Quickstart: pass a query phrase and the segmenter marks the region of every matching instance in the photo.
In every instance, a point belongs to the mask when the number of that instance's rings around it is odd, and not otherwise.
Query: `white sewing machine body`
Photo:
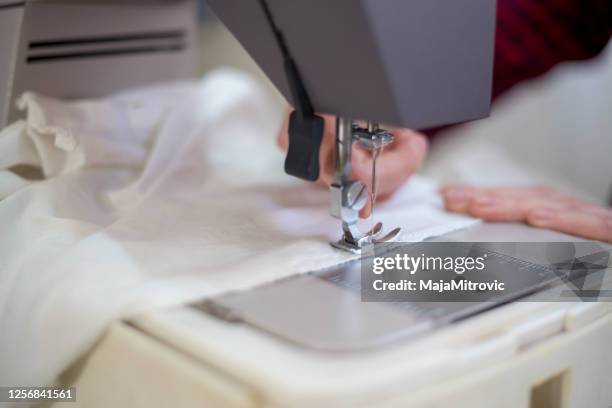
[[[156,407],[179,406],[250,407],[377,406],[436,407],[602,407],[611,400],[609,343],[612,339],[612,315],[609,304],[546,305],[539,303],[534,307],[521,303],[508,306],[497,312],[483,315],[417,342],[379,350],[345,355],[331,355],[303,350],[254,330],[222,321],[188,308],[155,314],[131,324],[117,323],[112,327],[85,362],[76,383],[79,405],[86,407]]]
[[[414,337],[384,340],[382,344],[351,351],[352,332],[356,339],[371,328],[404,319],[388,304],[363,304],[358,294],[314,276],[307,275],[286,280],[234,296],[234,307],[222,318],[192,306],[155,313],[128,322],[116,323],[95,348],[65,379],[76,379],[80,403],[88,407],[125,406],[136,407],[195,406],[261,407],[364,406],[455,407],[604,407],[612,400],[609,345],[612,340],[612,304],[605,302],[519,302],[506,304]],[[502,231],[514,239],[524,235],[526,227],[489,224],[449,235],[477,238]],[[308,342],[326,342],[330,332],[346,336],[347,350],[319,350],[300,344],[300,335]],[[537,232],[530,237],[536,240],[573,239],[559,235]],[[299,336],[290,338],[274,332],[278,328]],[[608,269],[604,287],[610,287],[610,273]],[[241,322],[236,313],[245,313],[246,320]]]

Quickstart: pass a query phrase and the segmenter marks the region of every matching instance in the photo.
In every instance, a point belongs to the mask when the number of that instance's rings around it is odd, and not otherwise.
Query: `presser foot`
[[[336,248],[358,254],[362,254],[362,248],[372,244],[387,242],[394,240],[400,232],[399,227],[381,237],[382,223],[378,223],[368,232],[364,234],[356,227],[359,220],[359,213],[368,203],[368,190],[362,181],[352,179],[351,161],[353,142],[358,143],[362,148],[372,152],[372,182],[370,198],[373,210],[377,195],[376,170],[376,159],[384,147],[393,142],[393,134],[379,127],[377,123],[369,122],[367,127],[360,127],[349,118],[338,117],[336,123],[336,135],[335,170],[334,181],[331,186],[331,216],[342,220],[343,238],[330,244]]]
[[[360,255],[365,246],[379,243],[392,242],[396,239],[401,231],[401,228],[396,228],[388,232],[388,233],[381,237],[382,227],[382,223],[378,222],[371,230],[364,234],[358,234],[357,236],[351,231],[346,231],[344,236],[336,242],[332,242],[331,245],[335,248],[343,250]]]

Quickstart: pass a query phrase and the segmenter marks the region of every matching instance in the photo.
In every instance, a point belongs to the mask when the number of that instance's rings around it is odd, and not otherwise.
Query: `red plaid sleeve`
[[[612,0],[498,0],[498,8],[493,95],[497,97],[521,81],[542,75],[561,62],[583,60],[597,56],[605,47],[612,35]]]

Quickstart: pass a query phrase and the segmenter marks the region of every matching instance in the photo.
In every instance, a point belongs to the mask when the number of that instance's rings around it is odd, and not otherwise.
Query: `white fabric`
[[[219,71],[196,83],[181,83],[131,91],[106,99],[67,103],[27,93],[19,101],[28,118],[0,132],[0,225],[0,385],[50,384],[78,356],[92,346],[105,327],[114,320],[176,305],[233,289],[245,288],[278,278],[347,261],[352,255],[335,250],[327,243],[339,236],[339,223],[328,215],[328,191],[282,175],[282,155],[272,143],[280,119],[251,80],[234,71]],[[419,240],[471,224],[473,220],[443,213],[434,185],[416,178],[389,202],[379,207],[378,216],[390,226],[403,226],[403,240]],[[8,170],[12,166],[25,163],[41,166],[46,180],[31,183]]]

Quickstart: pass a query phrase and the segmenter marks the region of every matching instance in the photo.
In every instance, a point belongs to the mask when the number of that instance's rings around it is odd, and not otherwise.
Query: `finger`
[[[611,242],[612,210],[595,205],[554,190],[543,187],[496,188],[480,189],[467,186],[455,185],[442,187],[441,192],[445,201],[446,209],[457,212],[465,212],[488,221],[519,221],[526,220],[529,224],[544,228],[550,228],[563,232],[588,238]]]
[[[483,193],[495,197],[501,201],[515,200],[525,210],[529,210],[534,206],[540,207],[573,208],[580,208],[585,207],[587,203],[573,196],[545,186],[536,186],[534,187],[503,187],[483,189]]]
[[[359,212],[360,218],[364,219],[370,217],[374,209],[371,202],[370,198],[369,196],[366,206]],[[389,200],[392,195],[393,194],[389,195],[378,195],[377,198],[377,202],[383,202]]]
[[[612,217],[589,213],[578,210],[568,209],[559,210],[552,208],[539,208],[532,211],[527,215],[527,220],[530,225],[540,228],[547,228],[569,234],[606,242],[612,243]]]
[[[371,196],[369,195],[368,199],[365,206],[359,213],[360,218],[365,219],[369,217],[372,213],[373,206],[372,205]]]
[[[361,218],[368,218],[371,214],[373,206],[372,203],[372,194],[371,190],[372,186],[372,161],[370,153],[355,146],[352,152],[352,178],[361,181],[366,187],[368,191],[368,195],[365,207],[358,213]]]
[[[380,169],[378,171],[381,177],[386,179],[394,175],[398,176],[397,180],[400,180],[399,184],[403,183],[406,179],[420,168],[426,156],[428,149],[428,142],[424,135],[405,129],[394,129],[395,141],[386,153],[384,151],[380,158]]]
[[[370,189],[372,177],[371,176],[371,172],[366,174],[359,178],[355,174],[352,176],[356,179],[358,179],[364,183],[368,189],[368,199],[366,205],[360,212],[360,218],[368,218],[371,214],[375,207],[372,204],[372,197]],[[361,164],[362,167],[371,169],[371,164],[370,153],[360,149],[355,152],[356,163],[361,163],[365,162],[365,164]],[[383,202],[389,199],[393,194],[393,192],[385,193],[386,192],[377,191],[376,202]]]
[[[444,199],[445,208],[452,212],[467,213],[479,218],[489,221],[524,221],[528,212],[531,208],[544,206],[557,207],[569,207],[572,203],[560,199],[558,195],[553,195],[552,190],[539,187],[522,187],[478,188],[462,185],[452,185],[442,187],[441,192]]]
[[[445,184],[441,186],[439,190],[442,194],[446,194],[448,192],[452,190],[460,190],[479,191],[483,189],[480,189],[480,188],[464,184],[458,183],[453,183],[449,184]]]
[[[377,160],[376,167],[376,176],[378,184],[376,201],[383,201],[397,190],[421,164],[426,154],[427,148],[427,141],[422,135],[408,130],[399,129],[394,131],[396,135],[396,141],[392,150],[386,149]],[[361,218],[369,217],[373,207],[371,192],[373,176],[373,160],[371,152],[355,147],[353,151],[352,166],[352,174],[353,178],[362,182],[369,188],[370,192],[366,206],[360,213]]]
[[[289,120],[291,112],[291,110],[287,110],[287,112],[285,116],[284,115],[285,118],[279,132],[277,139],[277,144],[283,151],[287,151],[288,149],[288,136]]]
[[[558,210],[571,208],[568,203],[554,199],[548,198],[543,198],[537,195],[526,193],[524,197],[511,195],[507,196],[491,194],[489,191],[484,193],[476,193],[471,199],[468,211],[473,216],[489,221],[505,222],[520,221],[526,220],[528,213],[534,209],[544,207]]]
[[[396,139],[393,145],[393,149],[384,149],[383,153],[377,160],[377,165],[376,172],[379,183],[378,194],[382,196],[387,196],[392,194],[419,168],[423,161],[427,151],[427,140],[420,134],[404,129],[396,129],[394,132]],[[371,185],[372,169],[372,160],[371,153],[360,149],[355,149],[353,171],[354,177],[362,181],[367,185]]]
[[[583,201],[581,201],[576,203],[569,208],[572,208],[578,210],[595,215],[598,215],[606,217],[612,217],[612,209],[598,205]]]
[[[334,176],[335,129],[336,118],[329,115],[321,115],[324,120],[324,134],[319,153],[319,162],[320,170],[318,182],[328,187],[332,184]]]
[[[483,194],[472,197],[469,204],[468,213],[474,216],[482,219],[486,221],[503,222],[522,221],[526,218],[526,213],[523,206],[515,199],[505,197],[501,198],[494,195],[487,194]]]
[[[487,188],[483,189],[489,194],[498,196],[507,197],[522,198],[528,196],[539,196],[550,197],[554,196],[556,197],[562,194],[552,188],[540,186],[512,187],[501,187]]]
[[[464,185],[445,185],[440,190],[444,203],[445,208],[449,211],[459,213],[467,213],[469,209],[470,203],[475,194],[479,193],[481,190],[476,188]]]

